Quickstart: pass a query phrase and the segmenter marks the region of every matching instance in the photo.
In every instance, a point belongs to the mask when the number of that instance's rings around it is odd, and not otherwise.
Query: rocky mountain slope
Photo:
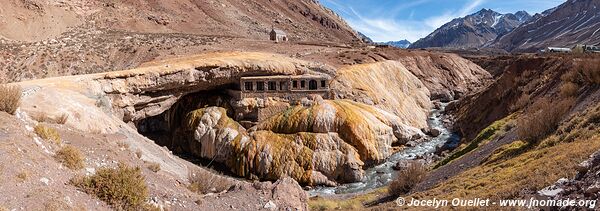
[[[432,47],[455,48],[476,48],[481,47],[516,28],[523,23],[528,21],[531,17],[526,11],[520,11],[514,14],[510,13],[506,14],[501,14],[489,9],[483,9],[475,13],[461,18],[457,18],[445,24],[426,37],[419,40],[412,44],[409,48],[427,48]]]
[[[274,27],[286,31],[291,40],[300,41],[324,41],[350,43],[358,40],[357,35],[343,20],[330,10],[320,5],[317,1],[309,0],[296,1],[282,0],[264,0],[254,1],[224,0],[220,1],[202,0],[198,1],[184,0],[155,2],[138,0],[116,1],[103,0],[99,1],[81,0],[60,2],[37,0],[2,0],[4,20],[0,23],[0,35],[7,39],[33,41],[53,38],[75,27],[86,27],[90,25],[102,28],[132,32],[151,33],[179,33],[231,37],[242,37],[256,39],[268,39],[267,33]]]
[[[549,10],[537,15],[529,21],[497,40],[491,47],[500,48],[510,51],[517,52],[534,52],[549,46],[564,47],[572,47],[577,44],[581,44],[596,45],[600,44],[600,7],[600,1],[596,0],[570,0],[557,7]]]
[[[394,46],[394,47],[403,48],[408,48],[411,44],[411,42],[407,40],[401,40],[399,41],[393,41],[378,43],[378,44]]]

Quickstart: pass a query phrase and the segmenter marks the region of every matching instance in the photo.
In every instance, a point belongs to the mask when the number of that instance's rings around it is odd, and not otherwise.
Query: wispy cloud
[[[465,16],[471,14],[477,10],[479,6],[480,6],[486,1],[484,0],[472,0],[468,2],[467,2],[461,10],[455,11],[448,11],[441,15],[431,17],[425,20],[424,23],[431,28],[436,29],[456,18]]]
[[[432,17],[424,20],[412,20],[415,14],[415,10],[411,10],[408,21],[396,18],[398,12],[432,1],[433,0],[420,0],[397,4],[394,8],[390,9],[385,13],[377,13],[374,15],[364,15],[356,11],[354,7],[343,4],[335,0],[325,0],[331,5],[335,6],[336,11],[343,13],[348,23],[355,29],[365,34],[370,37],[375,41],[386,41],[402,39],[406,39],[413,42],[427,35],[440,26],[454,18],[468,14],[481,5],[484,0],[470,0],[461,10],[455,11],[448,11],[441,15]]]
[[[557,5],[566,0],[497,0],[495,1],[487,0],[379,0],[375,1],[371,0],[321,0],[325,4],[341,14],[352,27],[370,37],[375,41],[388,41],[406,39],[412,42],[424,37],[439,27],[455,18],[462,17],[473,13],[483,7],[492,8],[504,13],[525,10],[532,12],[539,12]]]

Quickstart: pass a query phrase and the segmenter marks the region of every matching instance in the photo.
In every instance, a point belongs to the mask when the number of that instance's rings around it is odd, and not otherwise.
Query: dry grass
[[[56,129],[50,127],[43,124],[38,124],[34,129],[35,133],[41,138],[45,140],[52,141],[57,144],[60,144],[62,139]]]
[[[563,97],[576,97],[578,94],[579,88],[580,88],[578,84],[571,82],[565,82],[561,85],[560,90],[560,95]]]
[[[596,58],[592,58],[588,59],[585,59],[577,63],[578,68],[581,72],[584,77],[584,79],[588,81],[593,83],[600,84],[600,59]]]
[[[153,162],[151,163],[146,167],[150,170],[155,173],[156,173],[161,170],[161,167],[159,163],[155,163]]]
[[[16,175],[16,179],[17,177],[18,182],[22,182],[26,181],[29,176],[28,172],[26,171],[22,171]]]
[[[530,107],[526,115],[517,120],[517,133],[520,138],[531,143],[536,142],[555,130],[557,129],[559,123],[562,119],[564,115],[568,112],[575,102],[575,98],[567,98],[555,103],[545,97]]]
[[[457,197],[466,198],[471,198],[475,197],[497,199],[510,199],[522,197],[523,190],[539,190],[552,184],[561,178],[572,178],[576,173],[576,169],[578,164],[587,158],[600,147],[600,137],[597,136],[589,139],[579,139],[573,142],[565,142],[559,143],[554,146],[542,148],[537,148],[500,162],[480,165],[461,173],[425,192],[417,193],[412,196],[426,199],[435,198],[453,198]]]
[[[67,120],[68,122],[69,115],[67,114],[63,114],[57,118],[56,121],[57,124],[66,124]]]
[[[74,146],[67,145],[61,149],[56,153],[55,157],[58,161],[62,163],[68,168],[74,170],[78,170],[83,168],[84,166],[84,158],[82,154],[77,148],[73,147]]]
[[[6,112],[10,114],[14,114],[19,106],[20,106],[21,100],[21,89],[19,86],[11,85],[0,85],[0,111]]]
[[[387,195],[387,188],[380,188],[371,192],[358,195],[349,199],[332,199],[321,197],[314,197],[310,198],[309,203],[309,210],[361,210],[365,209],[363,204],[371,202],[376,200]]]
[[[32,116],[32,118],[38,122],[42,123],[43,122],[47,123],[62,124],[66,124],[69,118],[69,115],[67,114],[63,114],[57,117],[52,118],[45,112],[37,112],[39,113],[34,113]]]
[[[422,164],[417,162],[413,162],[406,168],[400,171],[396,179],[392,181],[388,187],[388,194],[392,196],[398,196],[409,193],[414,187],[424,179],[427,173],[426,167]]]
[[[203,193],[203,194],[213,192],[220,192],[224,190],[227,190],[235,184],[224,176],[217,173],[213,171],[203,170],[197,170],[190,173],[188,177],[190,184],[188,188],[189,189],[194,192]]]
[[[118,210],[139,210],[143,208],[145,199],[148,197],[148,192],[144,177],[143,176],[139,167],[131,168],[123,164],[119,164],[118,168],[114,169],[105,167],[98,170],[95,175],[84,177],[76,177],[71,180],[71,184],[72,184],[89,194],[95,195],[100,199]]]
[[[531,98],[529,94],[522,94],[512,106],[511,104],[510,110],[514,112],[526,107],[531,101],[530,97]]]
[[[32,118],[36,121],[41,123],[42,122],[49,122],[50,119],[47,113],[45,112],[38,112],[40,113],[36,113],[32,114]]]

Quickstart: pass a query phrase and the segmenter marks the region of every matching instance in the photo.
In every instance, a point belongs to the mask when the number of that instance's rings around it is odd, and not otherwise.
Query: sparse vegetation
[[[96,196],[108,204],[117,209],[126,210],[137,210],[142,208],[145,200],[148,196],[148,192],[144,177],[143,176],[139,167],[133,168],[129,167],[124,164],[120,164],[116,169],[106,167],[98,169],[95,175],[84,177],[76,177],[71,180],[71,183],[85,192]]]
[[[531,98],[529,94],[522,94],[517,100],[510,108],[510,110],[514,112],[526,107],[530,102],[531,101],[530,97]]]
[[[16,175],[16,177],[19,182],[23,182],[26,181],[29,175],[27,171],[22,171]]]
[[[596,136],[589,139],[579,139],[572,142],[567,142],[559,143],[554,146],[542,148],[536,148],[499,162],[490,163],[476,166],[457,175],[429,190],[420,193],[416,193],[411,197],[428,198],[481,197],[485,198],[498,199],[514,198],[520,196],[523,190],[539,190],[552,184],[561,178],[572,178],[576,173],[577,165],[600,147],[600,138]]]
[[[387,195],[387,188],[380,188],[368,193],[360,194],[350,199],[332,199],[320,197],[314,197],[310,199],[309,204],[309,210],[359,210],[364,209],[363,204],[376,200],[379,198]]]
[[[78,170],[83,168],[84,166],[84,158],[80,151],[76,148],[72,146],[68,145],[61,149],[56,153],[55,158],[62,163],[68,168],[74,170]]]
[[[486,159],[485,163],[492,163],[511,158],[520,154],[526,151],[530,145],[529,144],[528,142],[521,141],[520,139],[509,144],[507,144],[497,149]]]
[[[585,80],[593,83],[600,84],[600,59],[595,58],[593,59],[585,59],[577,63],[579,68],[579,69],[584,77]]]
[[[124,141],[118,141],[117,144],[119,147],[120,148],[125,149],[129,149],[130,145],[129,147],[129,144]]]
[[[493,139],[497,137],[497,135],[507,131],[503,131],[512,129],[512,124],[514,124],[512,120],[513,115],[509,115],[509,116],[497,121],[493,123],[489,126],[481,131],[474,139],[465,146],[461,147],[452,154],[435,165],[433,169],[438,168],[470,152],[475,149],[482,144]],[[510,124],[511,126],[506,127],[505,124]]]
[[[203,170],[197,170],[190,173],[188,177],[190,184],[188,188],[189,189],[194,192],[204,193],[215,192],[220,192],[224,190],[228,190],[232,186],[234,185],[231,180],[213,171]]]
[[[564,97],[573,97],[577,96],[579,89],[579,85],[575,83],[571,82],[565,82],[561,85],[560,90],[560,95]]]
[[[56,129],[50,127],[43,124],[38,124],[34,129],[35,133],[41,138],[45,140],[52,141],[57,144],[60,144],[61,142],[61,138],[59,134],[56,130]]]
[[[43,123],[65,124],[68,120],[69,119],[69,115],[67,114],[66,113],[56,117],[52,118],[45,112],[41,111],[43,112],[34,113],[32,116],[32,118],[38,122]]]
[[[67,114],[63,114],[57,118],[56,121],[57,124],[66,124],[67,120],[68,122],[69,115]]]
[[[539,140],[555,130],[556,130],[560,121],[569,110],[575,102],[575,98],[567,98],[562,100],[557,103],[553,103],[550,99],[543,98],[528,108],[529,113],[527,115],[523,116],[517,120],[517,134],[522,139],[529,142],[535,142]]]
[[[20,106],[21,100],[21,89],[19,86],[13,85],[0,85],[0,111],[6,112],[10,114],[14,114],[19,106]]]
[[[398,196],[409,193],[414,187],[424,179],[427,173],[427,170],[423,164],[417,162],[413,162],[406,168],[400,171],[396,179],[392,181],[388,188],[388,194],[392,196]]]
[[[151,163],[146,167],[150,170],[155,173],[156,173],[161,170],[161,167],[159,163]]]

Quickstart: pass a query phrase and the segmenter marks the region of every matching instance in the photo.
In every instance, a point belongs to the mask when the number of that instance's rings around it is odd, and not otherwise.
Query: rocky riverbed
[[[432,111],[428,120],[428,124],[433,132],[428,132],[429,136],[425,141],[419,143],[415,142],[409,142],[406,147],[389,157],[385,162],[365,170],[365,179],[359,182],[344,184],[334,187],[316,187],[312,188],[308,191],[311,196],[318,196],[338,194],[347,194],[365,192],[387,185],[396,177],[397,171],[393,169],[397,166],[408,161],[414,161],[423,162],[429,164],[440,158],[436,155],[436,151],[445,145],[452,145],[460,142],[460,137],[456,134],[450,131],[447,118],[445,114],[445,107],[449,104],[445,103],[436,103],[437,105]]]

